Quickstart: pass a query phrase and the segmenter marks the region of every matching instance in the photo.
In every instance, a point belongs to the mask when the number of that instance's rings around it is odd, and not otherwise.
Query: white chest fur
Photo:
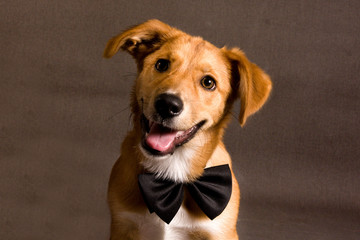
[[[125,212],[121,213],[121,216],[137,224],[139,230],[140,236],[140,240],[183,240],[189,240],[189,232],[196,230],[204,231],[215,234],[220,232],[222,227],[224,227],[220,216],[212,221],[207,219],[199,221],[199,219],[195,219],[190,216],[183,207],[181,207],[170,224],[167,224],[160,219],[155,213],[151,214],[148,211],[145,215],[129,212]]]
[[[142,163],[145,169],[156,174],[157,176],[161,178],[173,180],[175,182],[184,182],[188,181],[188,177],[190,170],[190,166],[191,160],[194,154],[195,154],[195,150],[192,148],[181,147],[171,155],[167,155],[162,157],[156,157],[149,155],[141,146],[140,148],[144,155],[145,159]]]

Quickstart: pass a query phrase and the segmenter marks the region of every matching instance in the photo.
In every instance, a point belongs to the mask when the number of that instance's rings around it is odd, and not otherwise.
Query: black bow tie
[[[163,221],[169,224],[179,209],[183,201],[184,190],[182,189],[186,186],[190,194],[200,208],[211,220],[220,215],[227,205],[231,196],[232,186],[232,175],[229,167],[226,163],[226,165],[217,166],[204,169],[204,173],[199,179],[194,182],[188,183],[178,183],[168,180],[159,179],[154,176],[154,174],[140,174],[138,179],[141,192],[145,202],[150,212],[151,213],[155,212]]]

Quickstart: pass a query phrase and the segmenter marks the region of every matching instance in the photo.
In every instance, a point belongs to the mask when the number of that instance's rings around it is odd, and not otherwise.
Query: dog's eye
[[[206,76],[202,78],[201,83],[202,87],[203,87],[207,90],[213,91],[214,89],[215,91],[216,85],[215,80],[210,76]]]
[[[159,72],[164,72],[168,69],[170,64],[169,60],[165,59],[159,59],[156,63],[155,65],[155,69]]]

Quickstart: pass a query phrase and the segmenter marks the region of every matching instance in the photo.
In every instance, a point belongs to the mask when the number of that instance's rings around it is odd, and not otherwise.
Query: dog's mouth
[[[153,155],[162,156],[173,153],[177,147],[181,146],[191,140],[202,126],[205,124],[205,120],[199,122],[199,123],[184,131],[182,130],[177,130],[170,128],[166,127],[159,123],[149,120],[142,114],[142,126],[144,134],[142,141],[142,147],[148,152]]]

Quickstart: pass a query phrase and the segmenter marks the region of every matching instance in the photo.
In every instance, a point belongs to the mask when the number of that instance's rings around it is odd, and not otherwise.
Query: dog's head
[[[271,82],[269,77],[257,66],[249,61],[241,50],[237,49],[218,48],[199,37],[193,37],[177,29],[171,27],[157,20],[151,20],[132,28],[111,39],[105,49],[104,56],[109,59],[120,49],[128,51],[135,59],[138,67],[138,75],[135,86],[133,104],[134,115],[138,115],[142,122],[144,134],[142,142],[142,146],[146,153],[155,156],[163,156],[171,154],[184,144],[191,146],[191,139],[201,134],[205,134],[214,129],[219,133],[235,99],[240,97],[241,107],[239,119],[241,125],[245,124],[247,118],[261,107],[268,97],[271,89]]]

